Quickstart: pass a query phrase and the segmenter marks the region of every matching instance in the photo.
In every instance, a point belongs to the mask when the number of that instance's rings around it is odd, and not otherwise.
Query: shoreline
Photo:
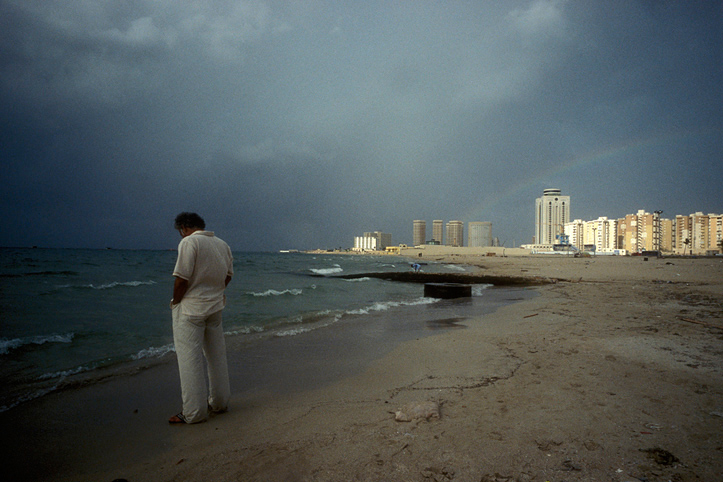
[[[162,360],[138,361],[135,366],[92,384],[78,383],[29,401],[0,414],[0,423],[4,429],[1,438],[4,453],[11,455],[6,462],[6,471],[22,480],[98,480],[98,474],[110,473],[125,466],[119,460],[135,460],[142,465],[146,459],[163,458],[167,450],[175,445],[179,427],[169,426],[165,420],[180,407],[180,390],[175,358],[167,356]],[[211,418],[204,426],[220,423],[251,406],[273,404],[276,400],[296,397],[307,391],[321,389],[357,374],[376,360],[384,357],[400,343],[439,334],[460,327],[444,317],[448,311],[442,303],[402,306],[389,311],[353,317],[294,336],[278,337],[270,336],[249,338],[227,337],[229,365],[233,392],[230,413]],[[489,310],[512,302],[504,289],[488,295]],[[394,323],[392,332],[383,325]],[[111,481],[122,474],[109,476]]]
[[[501,307],[498,311],[458,322],[465,327],[405,341],[353,374],[347,374],[334,382],[278,396],[263,390],[235,393],[231,411],[197,426],[167,427],[155,417],[168,417],[161,400],[148,399],[137,414],[114,413],[112,422],[122,428],[125,419],[136,417],[149,425],[134,436],[118,433],[114,448],[127,456],[82,468],[85,473],[57,477],[53,480],[109,480],[122,477],[130,481],[211,480],[369,480],[458,481],[633,480],[712,480],[723,471],[723,311],[723,262],[719,259],[568,258],[492,257],[470,261],[486,274],[568,280],[529,288],[540,295]],[[112,389],[93,400],[73,400],[85,410],[80,414],[46,414],[40,407],[27,415],[49,418],[59,431],[76,422],[102,432],[103,411],[96,401],[113,397]],[[441,419],[395,422],[393,413],[410,402],[430,400],[440,403]],[[178,394],[170,388],[164,394],[174,401]],[[38,434],[50,427],[38,420]],[[162,373],[146,374],[150,381]]]

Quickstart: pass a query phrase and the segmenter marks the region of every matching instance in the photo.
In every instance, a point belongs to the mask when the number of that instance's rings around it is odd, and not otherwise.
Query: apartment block
[[[433,233],[432,239],[438,243],[438,244],[443,245],[444,243],[444,235],[443,237],[444,225],[443,220],[433,220],[433,230],[432,235]]]
[[[377,251],[377,238],[375,237],[360,236],[354,238],[354,247],[351,249],[354,251]]]
[[[392,239],[391,234],[378,231],[373,232],[365,232],[362,237],[354,237],[354,251],[359,251],[378,250],[382,251],[392,244]]]
[[[723,252],[723,245],[721,244],[723,241],[723,215],[719,214],[709,214],[709,250],[718,250],[719,252]]]
[[[660,219],[660,251],[666,253],[672,253],[674,249],[675,243],[675,220],[667,219]]]
[[[673,248],[673,240],[675,236],[673,229],[673,221],[660,218],[661,211],[657,211],[653,213],[649,213],[644,210],[640,210],[635,214],[629,214],[617,221],[617,249],[624,249],[630,253],[638,253],[644,251],[665,251],[666,249],[670,252]]]
[[[464,246],[464,224],[462,221],[455,220],[449,221],[446,225],[446,234],[447,246],[460,247]]]
[[[426,221],[422,220],[413,220],[413,246],[417,246],[425,244],[426,240]]]
[[[677,215],[675,221],[675,233],[676,243],[674,247],[674,254],[691,254],[692,228],[692,218],[689,216]]]
[[[468,222],[468,247],[487,247],[492,246],[492,234],[491,230],[492,224],[491,222]]]
[[[581,251],[584,249],[585,242],[585,238],[584,234],[585,230],[585,222],[579,218],[575,220],[564,225],[564,234],[568,237],[568,241],[572,246]]]

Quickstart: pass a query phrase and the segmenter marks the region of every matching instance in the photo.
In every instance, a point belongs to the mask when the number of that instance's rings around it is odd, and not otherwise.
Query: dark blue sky
[[[211,228],[238,250],[352,246],[354,236],[377,230],[393,233],[393,243],[412,242],[412,219],[491,221],[494,235],[509,246],[530,241],[534,231],[534,200],[549,186],[570,194],[573,218],[621,217],[639,210],[664,210],[663,216],[723,211],[723,1],[477,1],[473,2],[239,1],[178,2],[167,0],[94,1],[0,0],[0,212],[6,224],[0,232],[0,246],[172,248],[179,242],[172,220],[182,209],[199,212]]]

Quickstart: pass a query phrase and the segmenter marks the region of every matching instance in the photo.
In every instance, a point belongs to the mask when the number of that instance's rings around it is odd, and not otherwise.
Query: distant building
[[[462,221],[454,220],[448,222],[446,226],[446,240],[447,238],[446,246],[461,247],[464,245],[464,224]]]
[[[354,251],[385,251],[387,247],[392,245],[391,234],[377,231],[375,232],[365,232],[363,236],[354,238]]]
[[[570,245],[579,250],[591,250],[602,253],[610,253],[615,252],[618,248],[618,222],[615,220],[611,220],[606,217],[601,217],[596,220],[590,221],[585,221],[578,219],[565,224],[564,230]]]
[[[666,253],[672,253],[674,249],[675,243],[675,221],[670,219],[666,219],[660,218],[660,251]]]
[[[487,247],[492,246],[492,235],[491,230],[492,222],[468,222],[468,247]]]
[[[354,244],[353,251],[377,251],[377,239],[374,237],[361,236],[354,238]]]
[[[631,253],[639,253],[645,251],[654,251],[669,252],[673,250],[675,234],[673,230],[674,221],[660,218],[661,211],[657,211],[652,214],[640,209],[636,214],[629,214],[617,221],[617,247]]]
[[[413,246],[417,246],[425,244],[426,240],[426,221],[422,220],[413,220]]]
[[[585,244],[585,223],[582,219],[577,219],[573,221],[566,223],[564,227],[564,232],[568,239],[569,244],[577,249],[581,251],[584,249]]]
[[[557,235],[564,233],[564,225],[570,220],[570,196],[561,196],[561,189],[551,189],[543,190],[543,196],[536,199],[535,226],[535,244],[540,245],[552,245],[557,243]]]
[[[721,248],[720,243],[723,238],[723,215],[714,213],[704,214],[700,211],[687,216],[677,215],[675,222],[675,239],[674,252],[677,254],[684,254],[703,255],[712,252],[721,252]]]
[[[692,229],[692,220],[690,216],[677,215],[675,222],[675,239],[674,254],[691,254]]]
[[[710,235],[709,242],[709,250],[716,250],[723,253],[723,247],[721,243],[723,239],[723,215],[719,214],[709,214],[709,231]]]
[[[596,220],[585,222],[585,245],[593,245],[596,252],[608,253],[617,250],[617,224],[616,220],[611,220],[606,217],[601,217]]]
[[[443,220],[433,220],[433,226],[432,239],[437,242],[437,244],[443,245],[444,243],[443,230],[444,232],[444,225]]]
[[[366,237],[372,237],[377,239],[377,250],[385,250],[385,248],[392,245],[392,235],[389,233],[385,233],[378,231],[373,232],[365,232],[364,235]]]

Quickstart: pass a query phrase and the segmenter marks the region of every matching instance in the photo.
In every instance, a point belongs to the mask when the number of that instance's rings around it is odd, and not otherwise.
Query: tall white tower
[[[561,189],[545,189],[542,197],[536,199],[535,230],[535,244],[547,244],[551,245],[557,242],[556,235],[564,233],[564,226],[570,219],[570,197],[561,195]]]
[[[426,221],[422,220],[413,220],[413,246],[417,246],[425,244],[426,238]]]

